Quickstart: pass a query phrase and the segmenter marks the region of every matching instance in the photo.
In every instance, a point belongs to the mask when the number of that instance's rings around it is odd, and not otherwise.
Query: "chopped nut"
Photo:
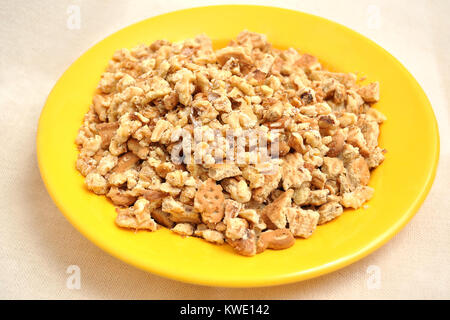
[[[302,136],[299,133],[295,132],[291,134],[288,141],[288,145],[298,152],[304,154],[307,150],[304,144]]]
[[[112,201],[115,204],[119,206],[128,206],[132,204],[136,201],[136,197],[129,194],[120,190],[116,187],[111,187],[110,190],[107,195]]]
[[[327,176],[319,170],[318,169],[314,169],[311,175],[312,177],[311,181],[311,185],[315,186],[318,189],[323,189],[327,180]]]
[[[151,139],[152,142],[156,142],[160,141],[165,131],[170,128],[171,124],[168,121],[164,120],[158,120],[154,129],[153,130],[152,134]]]
[[[222,185],[226,192],[227,191],[231,196],[231,198],[241,203],[244,203],[250,201],[252,194],[247,184],[244,180],[237,181],[236,179],[230,178],[228,179],[223,180]]]
[[[92,172],[87,175],[85,180],[87,185],[88,189],[96,193],[97,194],[106,194],[108,190],[107,182],[105,178],[98,173]]]
[[[233,58],[237,59],[238,60],[240,64],[246,65],[250,65],[253,63],[252,62],[251,58],[247,55],[242,47],[227,47],[217,51],[216,54],[217,61],[222,65],[224,65],[228,59]]]
[[[104,176],[105,175],[116,166],[118,162],[118,158],[108,153],[108,154],[101,158],[101,159],[99,162],[97,169],[98,173],[99,173]]]
[[[226,239],[227,242],[238,254],[246,256],[254,256],[256,253],[256,237],[254,231],[250,230],[248,230],[246,236],[238,240],[236,240]]]
[[[311,191],[308,184],[306,183],[305,183],[299,188],[295,189],[293,196],[293,200],[296,205],[298,205],[298,206],[307,204],[309,198],[310,192]]]

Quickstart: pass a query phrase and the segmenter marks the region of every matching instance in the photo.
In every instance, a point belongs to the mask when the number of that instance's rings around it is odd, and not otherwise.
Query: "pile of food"
[[[121,227],[154,231],[163,226],[182,236],[196,236],[217,244],[227,243],[239,254],[250,256],[268,249],[284,249],[294,245],[295,237],[309,238],[316,227],[340,216],[345,208],[359,208],[372,197],[374,190],[368,186],[370,171],[382,163],[384,150],[378,147],[379,126],[386,118],[371,105],[379,100],[379,84],[374,82],[361,87],[355,74],[325,71],[315,57],[292,49],[282,50],[273,48],[264,35],[243,31],[227,47],[214,51],[210,39],[204,35],[178,43],[159,40],[148,46],[140,46],[131,50],[123,49],[116,52],[101,79],[91,107],[84,120],[76,141],[79,151],[76,167],[83,174],[88,189],[100,195],[106,195],[117,207],[116,224]]]

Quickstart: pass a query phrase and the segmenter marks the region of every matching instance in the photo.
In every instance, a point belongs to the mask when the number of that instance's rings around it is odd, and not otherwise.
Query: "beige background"
[[[398,58],[418,80],[430,99],[439,122],[441,137],[441,159],[435,183],[423,206],[411,222],[386,245],[368,257],[348,267],[328,275],[300,283],[268,288],[246,289],[229,289],[204,287],[180,283],[140,271],[106,254],[83,237],[68,223],[52,202],[40,178],[35,155],[35,139],[38,117],[47,95],[63,71],[80,55],[91,46],[108,35],[132,23],[152,16],[186,7],[221,3],[221,1],[137,1],[89,1],[73,0],[51,1],[26,1],[0,0],[0,216],[0,298],[63,298],[100,299],[119,298],[176,299],[235,299],[258,298],[264,299],[411,298],[450,298],[450,252],[449,191],[450,187],[449,102],[450,21],[447,16],[450,9],[450,1],[374,1],[252,1],[247,3],[262,3],[295,9],[319,15],[346,25],[374,40]],[[71,290],[66,287],[66,270],[69,265],[78,265],[81,270],[81,290]],[[70,30],[67,26],[69,5],[79,6],[81,15],[80,30]],[[369,287],[373,267],[381,273],[379,289]],[[408,106],[392,106],[404,108],[407,113]]]

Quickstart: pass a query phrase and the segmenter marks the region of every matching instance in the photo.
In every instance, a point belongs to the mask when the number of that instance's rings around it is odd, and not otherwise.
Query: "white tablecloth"
[[[450,173],[449,115],[450,85],[449,76],[450,2],[446,0],[349,1],[252,1],[246,2],[286,7],[322,16],[346,25],[374,40],[398,58],[417,79],[427,94],[434,108],[440,126],[441,142],[441,159],[435,183],[423,206],[411,222],[385,246],[361,261],[331,274],[304,282],[276,287],[247,289],[231,289],[204,287],[176,282],[141,271],[108,255],[87,240],[69,224],[55,206],[46,191],[40,177],[36,160],[35,137],[39,113],[49,92],[63,71],[88,48],[108,35],[130,24],[158,14],[192,6],[188,1],[163,0],[153,1],[89,1],[73,0],[47,1],[0,0],[0,156],[0,298],[108,299],[113,298],[184,299],[237,299],[256,298],[267,299],[428,298],[450,298],[450,232],[449,205]],[[79,266],[81,273],[81,289],[67,288],[67,268],[71,265]],[[223,1],[195,1],[195,5],[219,4]],[[79,28],[76,20],[67,21],[78,9],[80,13]]]

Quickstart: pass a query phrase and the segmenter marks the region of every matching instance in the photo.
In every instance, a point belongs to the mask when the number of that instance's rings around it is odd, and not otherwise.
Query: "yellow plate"
[[[155,17],[130,26],[106,38],[87,51],[63,74],[49,96],[40,118],[37,139],[37,154],[42,177],[53,200],[71,223],[84,235],[107,252],[135,266],[160,275],[187,282],[215,286],[239,287],[264,286],[287,283],[315,277],[343,267],[369,254],[386,242],[408,222],[424,200],[432,184],[439,156],[439,139],[436,121],[430,104],[417,82],[400,63],[381,47],[350,29],[316,16],[278,8],[255,6],[211,6],[179,11]],[[179,41],[204,32],[212,38],[216,47],[224,45],[244,29],[266,34],[270,42],[279,48],[293,47],[316,56],[330,68],[337,71],[357,72],[381,83],[381,101],[376,105],[389,119],[381,128],[380,145],[388,150],[385,162],[373,172],[370,184],[376,192],[367,209],[346,212],[337,220],[319,227],[309,240],[298,240],[292,248],[280,251],[268,251],[251,258],[239,256],[227,246],[212,245],[196,238],[182,238],[165,229],[154,233],[125,231],[114,226],[115,211],[112,204],[103,197],[94,195],[85,189],[82,176],[74,169],[77,153],[74,141],[101,75],[116,49],[133,47],[142,43],[149,44],[158,38]]]

